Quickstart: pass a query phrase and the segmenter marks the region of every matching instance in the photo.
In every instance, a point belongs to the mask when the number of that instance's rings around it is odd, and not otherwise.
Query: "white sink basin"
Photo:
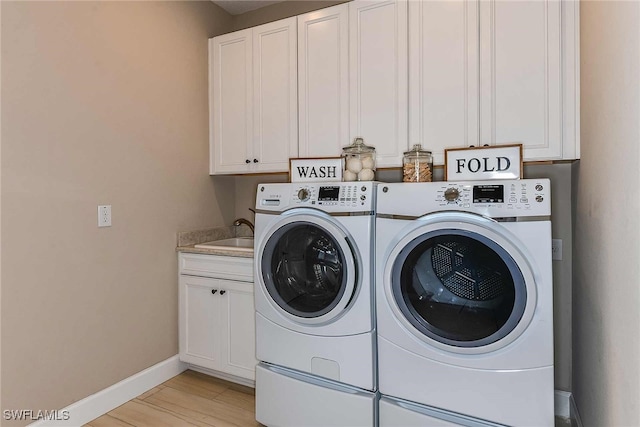
[[[254,239],[251,237],[237,237],[235,238],[231,238],[202,243],[194,246],[195,248],[208,249],[230,250],[252,252],[254,245]]]

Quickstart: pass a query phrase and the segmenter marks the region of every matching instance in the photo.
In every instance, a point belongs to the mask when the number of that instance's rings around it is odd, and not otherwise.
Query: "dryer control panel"
[[[550,183],[549,179],[523,179],[515,180],[472,181],[460,182],[400,183],[378,184],[377,214],[417,216],[432,212],[454,210],[471,212],[495,218],[506,217],[535,216],[549,216],[551,212],[551,204]]]
[[[376,188],[377,182],[342,182],[324,183],[298,183],[276,184],[259,184],[257,189],[256,204],[256,209],[279,212],[296,207],[310,207],[332,213],[373,212],[375,207]]]

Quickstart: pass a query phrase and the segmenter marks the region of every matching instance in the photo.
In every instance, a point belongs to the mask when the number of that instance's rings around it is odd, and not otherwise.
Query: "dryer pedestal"
[[[393,360],[397,368],[392,370],[388,364],[379,372],[379,390],[381,394],[418,402],[428,402],[430,406],[507,425],[529,426],[533,427],[552,426],[554,422],[554,411],[553,366],[522,370],[498,370],[461,368],[434,361],[403,350],[381,336],[378,341],[379,360]],[[428,379],[424,378],[421,382],[415,381],[416,372],[428,372]]]
[[[433,427],[499,427],[500,425],[449,412],[403,400],[382,396],[379,402],[379,427],[395,427],[399,426],[408,427],[422,427],[426,426]]]

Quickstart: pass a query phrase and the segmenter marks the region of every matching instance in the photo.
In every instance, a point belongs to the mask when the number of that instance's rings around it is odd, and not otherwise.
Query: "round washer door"
[[[398,319],[417,337],[437,347],[459,353],[480,353],[497,350],[515,340],[526,328],[533,317],[536,301],[536,286],[531,268],[517,241],[500,223],[474,214],[456,213],[437,213],[420,218],[421,224],[403,237],[392,250],[385,269],[385,292]]]
[[[327,214],[306,212],[286,214],[270,228],[258,253],[261,258],[261,271],[262,283],[273,306],[282,314],[295,322],[307,324],[323,324],[342,315],[357,291],[358,269],[357,257],[349,240],[348,233]]]

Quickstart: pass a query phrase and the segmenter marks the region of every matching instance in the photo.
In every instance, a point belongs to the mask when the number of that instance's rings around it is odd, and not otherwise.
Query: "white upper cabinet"
[[[210,156],[211,174],[266,172],[284,171],[288,169],[288,158],[298,156],[297,128],[296,18],[291,18],[216,37],[210,40]]]
[[[572,0],[454,0],[432,1],[392,0],[358,0],[210,39],[211,174],[275,172],[287,172],[289,157],[333,157],[341,155],[342,148],[359,136],[376,149],[378,167],[401,167],[402,153],[416,143],[433,152],[435,164],[444,164],[444,148],[523,143],[525,161],[579,159],[579,2]]]
[[[443,148],[466,146],[523,143],[525,160],[550,160],[579,158],[577,48],[577,4],[573,1],[543,0],[522,1],[468,0],[453,0],[445,2],[410,2],[409,21],[410,35],[410,143],[422,143],[424,147],[433,151],[435,164],[443,164]]]
[[[253,99],[252,84],[252,43],[251,30],[249,29],[217,37],[209,40],[209,71],[210,129],[210,173],[230,173],[248,170],[250,165],[245,162],[251,157],[253,149],[252,106]]]
[[[299,157],[332,157],[340,155],[342,147],[349,144],[349,60],[348,27],[349,21],[348,4],[343,4],[298,16],[298,85],[299,107]]]
[[[341,155],[343,147],[350,144],[355,137],[363,137],[366,144],[376,147],[378,167],[392,167],[401,165],[402,155],[408,146],[407,141],[407,1],[356,0],[351,2],[299,16],[298,21],[299,142],[300,157],[331,157]]]
[[[377,1],[357,0],[349,3],[350,85],[350,141],[343,140],[341,145],[347,145],[356,137],[363,137],[366,144],[376,147],[377,167],[392,167],[401,165],[403,153],[408,149],[408,122],[407,17],[407,2],[403,0],[395,1]]]
[[[298,156],[297,98],[296,33],[296,18],[291,18],[286,20],[263,25],[253,29],[253,58],[254,80],[253,87],[254,101],[253,134],[254,148],[252,162],[258,160],[255,171],[270,172],[289,170],[289,158]]]
[[[409,125],[409,145],[422,144],[423,148],[432,151],[435,164],[444,164],[444,148],[464,147],[478,144],[479,59],[478,54],[479,37],[478,28],[478,3],[474,1],[453,0],[449,1],[409,1]]]
[[[480,1],[480,101],[480,144],[524,143],[524,156],[528,159],[562,159],[561,32],[561,2],[556,0],[548,1],[533,0],[513,2],[505,1]]]

